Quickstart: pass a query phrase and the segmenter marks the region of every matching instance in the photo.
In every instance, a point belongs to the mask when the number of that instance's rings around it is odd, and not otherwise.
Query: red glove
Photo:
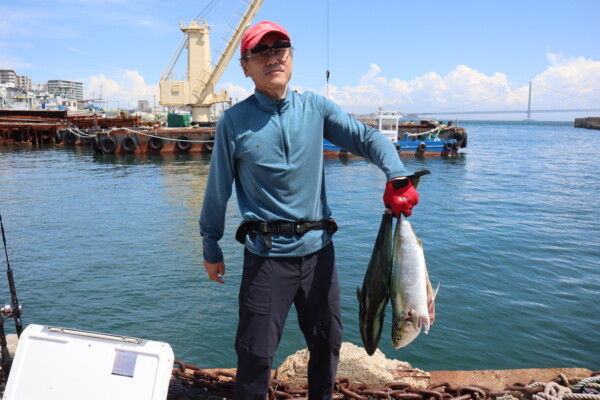
[[[407,217],[411,215],[413,206],[418,204],[419,197],[418,193],[412,183],[412,179],[406,178],[387,182],[383,198],[384,205],[391,210],[393,215],[398,218],[402,212]]]

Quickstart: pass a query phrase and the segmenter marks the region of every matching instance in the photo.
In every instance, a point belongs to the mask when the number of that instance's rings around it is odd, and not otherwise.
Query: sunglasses
[[[279,40],[274,42],[272,46],[269,46],[265,44],[260,44],[256,46],[250,50],[251,55],[244,56],[245,59],[253,59],[259,61],[265,61],[269,58],[273,56],[278,59],[282,59],[286,57],[289,53],[291,46],[290,41],[286,40]]]
[[[269,46],[265,44],[260,44],[256,46],[250,50],[251,54],[256,54],[264,52],[270,50],[290,48],[291,46],[291,42],[287,40],[278,40],[271,46]]]

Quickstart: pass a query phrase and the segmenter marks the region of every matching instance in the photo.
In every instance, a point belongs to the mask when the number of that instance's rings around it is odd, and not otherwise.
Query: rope
[[[410,137],[415,136],[419,136],[431,134],[435,134],[436,136],[442,131],[443,127],[437,127],[430,130],[424,132],[418,133],[408,133],[409,138]]]
[[[213,140],[183,140],[179,139],[160,136],[154,135],[140,131],[135,130],[128,128],[120,128],[134,133],[146,136],[165,140],[177,142],[202,143],[212,143],[215,141]]]
[[[68,131],[74,134],[79,137],[86,138],[93,138],[95,135],[83,132],[76,128],[67,128]]]
[[[597,375],[597,376],[585,378],[580,380],[577,384],[573,385],[572,386],[572,390],[576,391],[580,391],[584,386],[590,388],[600,389],[600,375]]]
[[[98,132],[101,133],[105,133],[107,134],[115,130],[125,130],[133,133],[155,138],[176,142],[197,143],[213,143],[215,140],[186,140],[166,137],[154,135],[141,131],[135,130],[128,128],[113,128],[107,132]],[[78,129],[74,128],[67,128],[68,131],[74,134],[79,137],[84,138],[92,138],[96,136],[95,134],[90,134],[83,132]]]
[[[543,392],[534,393],[531,397],[532,400],[600,400],[600,395],[597,394],[573,393],[571,389],[554,382],[545,383],[535,382],[527,386],[528,389],[534,389],[538,387],[544,387]],[[597,377],[583,379],[582,381],[587,381],[598,380]],[[577,385],[578,385],[582,382],[580,381]],[[585,382],[584,385],[588,386]]]

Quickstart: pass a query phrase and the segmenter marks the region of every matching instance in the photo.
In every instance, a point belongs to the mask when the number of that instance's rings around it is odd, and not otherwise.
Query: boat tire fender
[[[61,131],[57,131],[55,138],[55,142],[56,144],[60,144],[62,142],[63,138],[63,132]]]
[[[207,141],[204,145],[204,148],[209,151],[207,152],[212,152],[214,147],[214,143],[215,137],[212,135],[208,137]]]
[[[90,141],[91,146],[95,154],[100,154],[102,153],[102,149],[100,145],[99,138],[96,136],[94,136]]]
[[[121,144],[121,149],[124,151],[129,153],[135,150],[136,146],[136,142],[129,136],[122,139]]]
[[[110,137],[107,136],[101,140],[101,148],[103,153],[106,154],[113,154],[116,150],[116,141],[114,138]]]
[[[453,149],[454,146],[452,142],[450,141],[445,141],[444,146],[445,149],[449,151]]]
[[[425,152],[427,148],[427,146],[424,142],[420,142],[418,146],[418,150],[421,152]]]
[[[164,143],[162,139],[157,137],[152,137],[148,140],[147,144],[148,148],[153,151],[159,151],[163,148]]]
[[[192,144],[189,140],[189,138],[184,135],[180,135],[182,136],[177,137],[176,146],[177,149],[182,152],[186,152],[189,151],[192,146]]]
[[[69,131],[65,133],[64,138],[65,143],[69,145],[73,145],[75,144],[77,140],[77,136],[72,132]]]

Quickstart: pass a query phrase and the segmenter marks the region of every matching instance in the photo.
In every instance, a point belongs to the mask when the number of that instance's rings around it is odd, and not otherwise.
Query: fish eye
[[[395,341],[401,341],[402,340],[402,336],[396,336],[395,339]]]

